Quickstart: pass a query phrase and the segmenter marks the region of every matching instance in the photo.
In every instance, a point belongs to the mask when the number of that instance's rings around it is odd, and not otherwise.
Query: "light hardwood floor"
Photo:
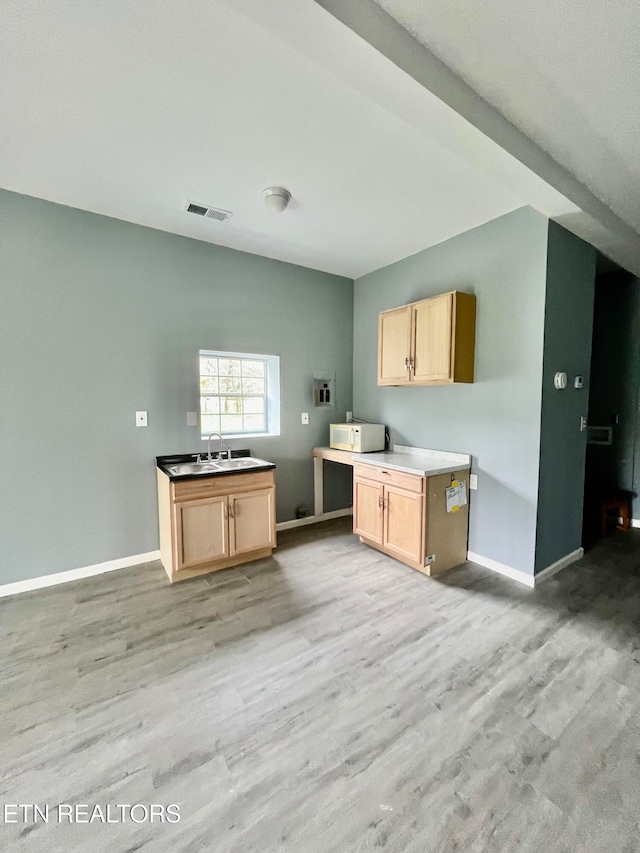
[[[361,545],[342,520],[281,534],[274,558],[172,586],[157,563],[0,601],[0,768],[1,803],[180,804],[180,824],[0,824],[0,850],[29,851],[272,853],[349,853],[377,849],[418,852],[635,853],[640,847],[640,530],[615,534],[580,561],[533,591],[470,564],[433,580]]]

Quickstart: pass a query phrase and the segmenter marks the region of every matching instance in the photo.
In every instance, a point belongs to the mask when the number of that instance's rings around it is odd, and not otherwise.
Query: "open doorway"
[[[585,495],[583,525],[583,547],[587,550],[612,527],[619,525],[628,511],[631,521],[640,517],[640,421],[638,411],[640,379],[640,280],[599,254],[597,267],[588,420],[589,424],[585,474]]]

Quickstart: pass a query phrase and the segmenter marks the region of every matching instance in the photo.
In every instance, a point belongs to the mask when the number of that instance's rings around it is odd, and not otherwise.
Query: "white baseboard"
[[[93,565],[6,584],[0,586],[0,598],[25,592],[41,589],[82,579],[160,559],[160,550],[130,556]],[[283,530],[330,520],[335,518],[352,515],[352,508],[347,508],[325,513],[321,515],[287,521],[276,525],[277,530]]]
[[[350,516],[353,512],[352,508],[346,508],[310,516],[304,518],[287,521],[276,524],[276,530],[281,531],[304,526],[322,522],[341,517]]]
[[[160,559],[160,550],[148,552],[75,569],[6,584],[0,586],[0,598],[21,593],[45,588],[82,579]],[[466,554],[468,560],[519,582],[529,587],[533,587],[572,563],[582,558],[584,551],[580,548],[552,564],[534,576],[470,551]],[[279,523],[275,526],[278,531],[296,528],[352,515],[352,508],[346,508],[304,518]],[[632,519],[632,527],[640,527],[640,519]]]
[[[90,577],[160,559],[160,551],[157,550],[97,564],[11,583],[0,585],[0,598],[29,591],[36,590]]]
[[[580,559],[584,556],[584,550],[582,547],[566,555],[534,575],[535,585],[536,585],[549,578],[564,568]]]
[[[534,575],[529,574],[473,552],[468,552],[467,556],[468,560],[517,581],[531,588],[535,587],[569,565],[584,557],[584,548],[578,548]]]
[[[469,551],[466,556],[468,560],[521,583],[533,589],[535,582],[534,576],[501,563],[473,552]]]

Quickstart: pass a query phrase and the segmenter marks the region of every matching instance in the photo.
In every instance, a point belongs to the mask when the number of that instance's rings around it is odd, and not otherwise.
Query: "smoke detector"
[[[231,218],[232,213],[226,210],[190,201],[186,204],[186,211],[188,212],[202,217],[224,222]]]
[[[274,186],[263,190],[263,195],[266,207],[271,211],[275,213],[280,213],[284,211],[288,205],[291,198],[291,193],[287,190],[281,187]]]

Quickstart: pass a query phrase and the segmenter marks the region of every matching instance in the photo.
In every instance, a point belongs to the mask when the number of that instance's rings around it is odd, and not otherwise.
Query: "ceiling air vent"
[[[189,213],[223,222],[224,222],[231,218],[232,214],[230,211],[208,206],[198,203],[192,202],[188,202],[186,209]]]

